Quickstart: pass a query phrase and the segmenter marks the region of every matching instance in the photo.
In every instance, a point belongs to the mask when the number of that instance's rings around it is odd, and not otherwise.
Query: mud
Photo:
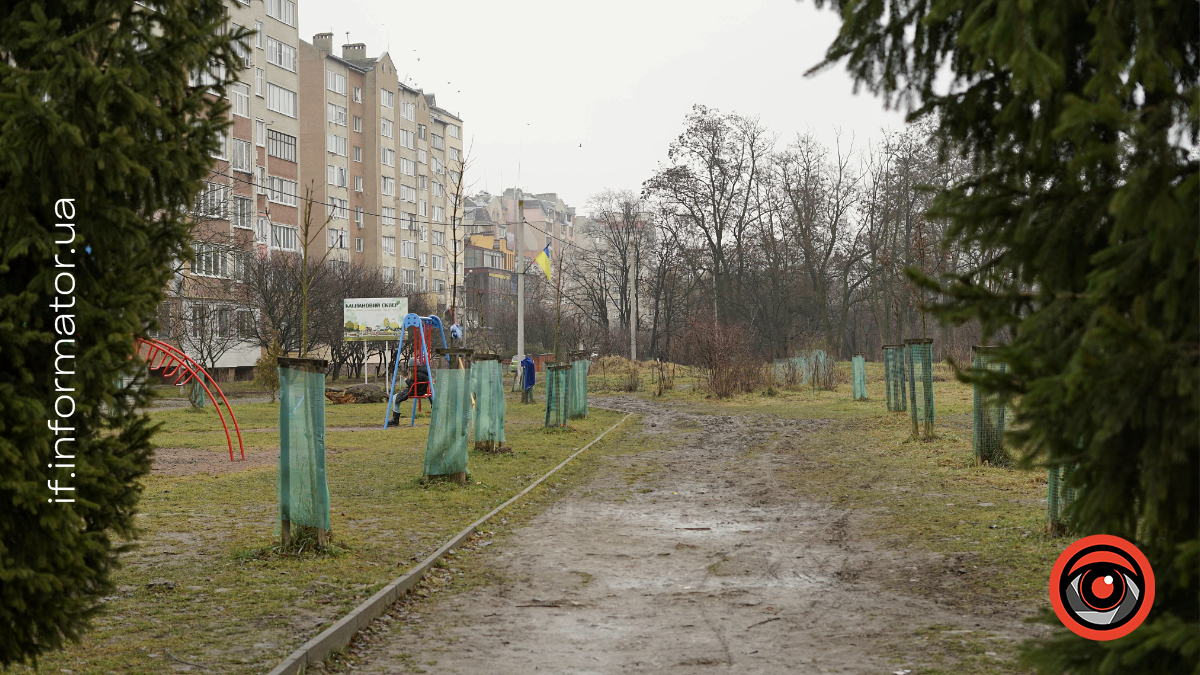
[[[927,592],[908,594],[886,589],[883,579],[938,570],[959,565],[936,556],[885,549],[855,536],[851,512],[805,501],[773,476],[777,466],[795,456],[808,434],[830,423],[823,420],[787,420],[764,416],[698,415],[629,396],[592,400],[593,405],[642,413],[645,437],[666,440],[661,448],[611,459],[611,467],[555,503],[484,555],[503,581],[445,598],[419,616],[403,611],[353,648],[358,673],[602,673],[651,671],[673,673],[867,673],[920,672],[925,659],[913,631],[936,624],[966,633],[987,625],[994,641],[1014,641],[1029,633],[1015,618],[974,616],[953,604],[935,602]]]

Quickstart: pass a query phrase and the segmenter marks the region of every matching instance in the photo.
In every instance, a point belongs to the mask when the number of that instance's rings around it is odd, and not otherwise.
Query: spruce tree
[[[209,171],[227,108],[222,98],[227,73],[238,67],[221,0],[28,0],[6,3],[0,23],[0,667],[28,661],[79,636],[99,609],[99,599],[113,592],[112,569],[137,532],[134,519],[143,477],[151,466],[153,423],[135,409],[147,396],[120,383],[134,373],[134,338],[152,321],[171,275],[171,261],[190,257],[187,214]],[[213,86],[190,86],[189,73],[213,72]],[[75,502],[52,502],[48,482],[75,488],[56,495]],[[72,430],[54,434],[49,421]],[[74,410],[62,399],[64,389],[74,400]],[[67,440],[55,456],[55,439]]]
[[[1015,404],[1024,465],[1078,465],[1072,479],[1080,494],[1069,512],[1074,537],[1103,532],[1133,541],[1148,556],[1157,581],[1153,609],[1142,627],[1115,641],[1093,642],[1059,629],[1052,638],[1027,645],[1025,659],[1041,673],[1196,673],[1200,655],[1200,494],[1200,341],[1200,197],[1196,148],[1200,114],[1200,6],[1195,0],[1102,2],[1031,2],[1020,0],[828,0],[844,22],[820,69],[844,60],[856,82],[892,104],[910,104],[910,119],[929,117],[939,123],[944,153],[960,153],[973,161],[973,173],[936,197],[931,216],[949,219],[949,238],[997,255],[957,278],[913,277],[942,295],[934,312],[949,322],[979,319],[988,334],[1007,327],[1013,337],[998,355],[1009,364],[1008,376],[986,382]],[[1058,624],[1047,608],[1041,620]]]

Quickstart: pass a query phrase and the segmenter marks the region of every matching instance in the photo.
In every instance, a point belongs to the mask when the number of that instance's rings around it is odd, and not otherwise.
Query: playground
[[[1044,569],[1064,545],[1046,532],[1046,474],[978,464],[973,453],[973,391],[939,367],[930,372],[938,419],[932,438],[913,437],[909,412],[887,412],[884,364],[866,361],[858,384],[850,362],[835,363],[831,389],[776,386],[722,400],[711,398],[695,372],[679,368],[663,395],[657,395],[653,366],[637,370],[639,392],[623,392],[630,378],[593,368],[587,380],[589,414],[548,430],[546,373],[539,372],[530,405],[505,382],[507,454],[470,449],[466,483],[424,480],[431,406],[384,430],[388,404],[327,405],[324,414],[330,526],[323,550],[315,538],[280,547],[276,493],[280,404],[230,401],[243,439],[245,460],[229,461],[227,436],[214,410],[164,407],[150,413],[162,426],[154,471],[144,484],[140,540],[118,573],[119,588],[82,642],[42,662],[43,672],[138,674],[172,672],[264,673],[438,548],[459,530],[516,494],[608,428],[611,432],[437,563],[414,590],[315,672],[476,672],[482,659],[496,672],[656,670],[699,672],[713,665],[767,671],[809,664],[814,672],[1016,673],[1016,643],[1041,629],[1021,622],[1044,602]]]

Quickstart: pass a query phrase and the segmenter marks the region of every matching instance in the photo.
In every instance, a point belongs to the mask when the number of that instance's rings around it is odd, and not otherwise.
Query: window
[[[342,95],[346,95],[346,87],[347,81],[345,75],[326,70],[326,85],[328,90]]]
[[[189,86],[196,87],[211,87],[216,86],[217,82],[225,80],[225,69],[224,65],[210,62],[210,66],[202,71],[194,71],[189,74]]]
[[[413,160],[405,158],[401,158],[400,170],[403,175],[416,176],[416,164]]]
[[[445,231],[432,231],[432,245],[445,247]]]
[[[260,119],[255,120],[254,134],[255,144],[259,147],[265,147],[266,141],[266,124],[264,120]]]
[[[240,58],[245,65],[250,65],[251,61],[251,56],[250,47],[248,43],[242,40],[234,40],[231,45],[234,51]],[[243,28],[238,24],[232,22],[230,34],[236,33]]]
[[[432,148],[439,150],[444,150],[444,140],[442,136],[436,134],[432,134],[432,138],[431,143]]]
[[[297,102],[297,97],[296,92],[291,91],[272,83],[267,82],[267,106],[269,110],[273,111],[292,118],[296,118]]]
[[[266,195],[267,191],[268,179],[266,171],[266,167],[260,167],[257,167],[258,175],[255,183],[257,188],[256,193],[262,195]],[[264,237],[264,242],[266,241]]]
[[[332,123],[339,126],[347,127],[347,111],[346,107],[337,105],[333,103],[328,103],[328,122]]]
[[[348,234],[347,230],[339,229],[328,229],[328,247],[332,249],[337,248],[344,249],[348,248]]]
[[[432,220],[436,222],[444,222],[445,218],[445,211],[444,207],[435,205],[433,208],[433,213]]]
[[[381,237],[383,253],[389,255],[395,255],[395,246],[396,238],[393,236],[385,236]]]
[[[238,310],[236,313],[237,329],[237,337],[244,339],[248,339],[252,338],[255,332],[254,321],[254,314],[253,310]]]
[[[391,119],[381,118],[381,133],[384,137],[391,138],[393,137],[393,123]]]
[[[382,208],[382,226],[395,226],[395,221],[396,209],[392,207],[384,206]]]
[[[424,242],[424,241],[428,241],[429,228],[423,224],[420,229],[420,240]]]
[[[401,117],[413,121],[415,120],[415,103],[407,103],[401,102]]]
[[[284,205],[293,206],[297,206],[297,183],[298,182],[274,176],[268,176],[267,190],[268,200],[272,202],[279,203]]]
[[[407,285],[411,287],[415,287],[416,281],[416,270],[407,269],[403,271],[404,275],[403,282]]]
[[[253,169],[252,146],[249,141],[234,138],[231,142],[231,169],[247,173],[252,173]]]
[[[357,103],[362,103],[362,88],[355,86],[352,90],[352,100]]]
[[[460,172],[451,170],[449,173],[450,180],[452,185],[457,185],[461,183],[460,176],[461,176]]]
[[[402,240],[401,243],[402,248],[401,251],[401,257],[411,259],[417,259],[416,242],[408,240]]]
[[[391,196],[395,194],[395,187],[396,185],[394,177],[383,176],[381,190],[382,194],[386,196]]]
[[[347,153],[347,138],[343,136],[339,136],[331,133],[332,134],[327,134],[327,151],[340,156],[345,157]]]
[[[364,251],[363,240],[362,238],[356,237],[355,240],[355,251],[360,253]]]
[[[252,200],[248,198],[235,196],[230,201],[230,220],[234,227],[241,229],[252,229],[253,215],[254,214]]]
[[[266,12],[268,16],[277,20],[289,26],[295,26],[296,8],[295,3],[290,0],[266,0]]]
[[[360,193],[364,191],[363,186],[363,180],[362,176],[354,176],[354,190]]]
[[[327,165],[327,181],[329,185],[340,187],[348,187],[348,172],[346,168],[333,165]]]
[[[432,184],[432,196],[437,197],[444,197],[445,193],[444,186],[440,183],[435,180]]]
[[[426,175],[420,175],[419,178],[419,187],[422,191],[427,189],[428,179]]]
[[[356,145],[353,149],[353,160],[356,162],[361,162],[362,148]]]
[[[441,279],[434,279],[433,282],[434,291],[440,293],[445,291],[446,285],[445,280]],[[437,269],[436,265],[434,269]],[[444,267],[444,260],[443,265]]]
[[[334,197],[329,197],[328,213],[329,217],[336,219],[346,219],[349,217],[348,204],[347,200]],[[346,248],[343,244],[342,248]]]
[[[448,152],[449,152],[449,156],[452,161],[461,162],[461,157],[460,152],[458,148],[451,147]]]
[[[250,111],[250,99],[249,86],[239,82],[230,84],[230,90],[231,110],[232,114],[244,117],[249,117]]]
[[[228,141],[224,131],[219,131],[217,134],[217,146],[213,151],[211,157],[224,160],[228,158],[227,153],[227,143]]]
[[[381,89],[380,96],[380,101],[382,106],[389,109],[394,109],[394,99],[395,93],[386,89]]]
[[[198,195],[194,209],[195,215],[200,217],[224,219],[226,202],[230,193],[230,187],[206,181],[204,191]]]
[[[221,278],[225,278],[229,276],[228,256],[229,250],[223,247],[206,243],[199,243],[194,246],[195,260],[192,267],[192,271],[195,275]]]
[[[399,139],[400,145],[409,149],[415,149],[415,136],[414,131],[402,129],[399,133]]]
[[[381,268],[383,280],[389,283],[395,283],[395,277],[396,268],[393,266],[385,266]]]
[[[295,47],[286,44],[269,37],[267,39],[267,62],[280,67],[291,72],[296,72],[296,51]]]
[[[264,43],[265,35],[263,31],[263,24],[258,21],[254,21],[255,41],[255,48],[264,49]]]
[[[428,266],[428,253],[424,252],[420,252],[420,258],[419,265],[423,268]]]
[[[416,192],[415,188],[405,185],[401,185],[400,197],[402,201],[411,202],[416,202]]]
[[[456,125],[451,124],[447,126],[447,133],[450,137],[455,138],[460,138],[460,128]]]
[[[360,207],[355,207],[355,213],[354,220],[360,230],[364,227],[364,212],[363,207],[359,206]]]
[[[425,200],[420,200],[419,205],[419,215],[422,217],[428,217],[428,202]]]
[[[446,271],[446,257],[443,255],[436,255],[436,254],[432,256],[432,266],[433,270],[438,271]]]
[[[422,140],[427,140],[427,126],[423,124],[418,124],[418,137]]]
[[[267,135],[267,151],[268,155],[287,161],[295,162],[297,155],[296,137],[273,130],[268,130]]]
[[[293,251],[297,250],[298,240],[298,228],[293,226],[271,223],[272,235],[272,240],[271,247],[276,249],[288,251]]]
[[[353,131],[356,132],[361,133],[362,126],[361,123],[362,122],[361,117],[357,116],[353,116]]]
[[[427,151],[424,149],[418,149],[418,159],[419,163],[423,164],[427,164],[428,160]]]
[[[391,167],[395,167],[395,150],[391,149],[392,148],[381,147],[381,160],[383,165]]]
[[[260,68],[256,68],[255,77],[255,95],[259,97],[263,97],[265,92],[265,71]]]
[[[440,174],[444,174],[445,172],[444,164],[436,157],[431,157],[431,167],[434,173]]]
[[[417,217],[415,213],[404,212],[401,216],[401,229],[404,229],[412,231],[416,231],[417,227]]]

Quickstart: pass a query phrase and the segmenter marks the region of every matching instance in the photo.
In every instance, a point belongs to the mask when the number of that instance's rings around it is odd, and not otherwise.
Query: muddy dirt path
[[[420,616],[406,614],[362,645],[355,673],[602,673],[651,671],[673,673],[868,673],[921,672],[921,646],[911,631],[934,623],[975,631],[982,620],[925,600],[884,591],[864,569],[901,571],[931,564],[853,537],[849,512],[802,501],[773,477],[777,448],[801,448],[808,434],[823,427],[827,421],[694,414],[627,396],[592,401],[601,406],[642,413],[646,437],[667,442],[639,454],[613,457],[611,467],[555,503],[488,553],[489,562],[507,581],[445,598]],[[985,624],[990,630],[1020,632],[1016,624],[998,625],[994,618]]]

